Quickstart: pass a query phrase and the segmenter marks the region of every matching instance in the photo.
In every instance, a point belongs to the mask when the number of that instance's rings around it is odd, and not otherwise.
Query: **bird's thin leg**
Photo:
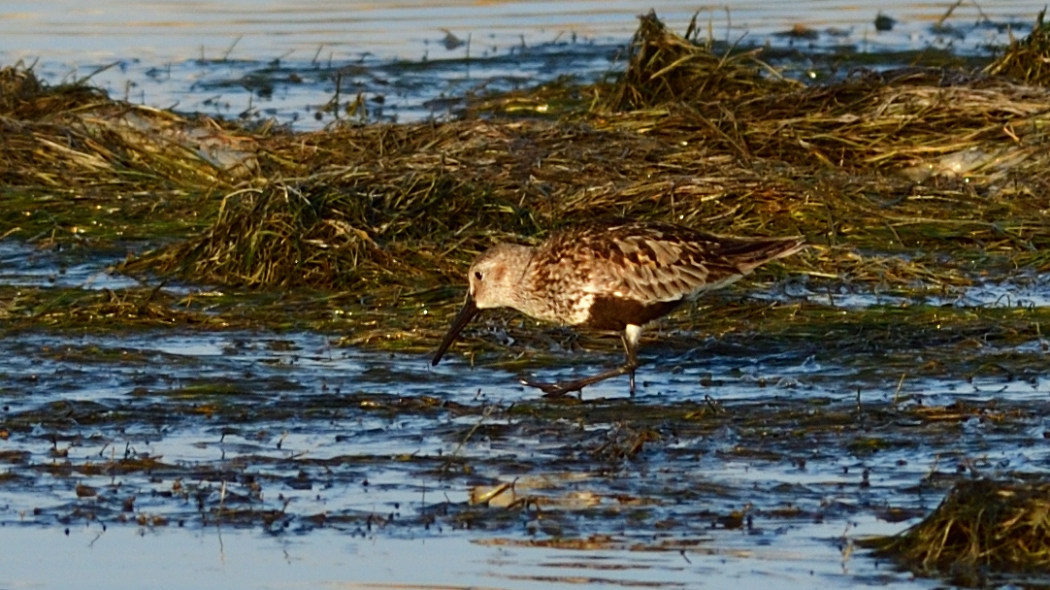
[[[636,353],[641,332],[641,327],[636,325],[628,325],[623,333],[622,338],[626,354],[626,363],[622,366],[588,377],[561,383],[545,383],[522,379],[522,384],[538,388],[544,392],[544,397],[561,397],[575,391],[580,391],[584,387],[610,378],[628,374],[629,378],[630,395],[633,397],[635,393],[635,370],[638,365]]]
[[[635,371],[638,365],[637,356],[636,355],[641,333],[641,326],[628,324],[622,336],[622,341],[625,349],[626,359],[626,364],[623,366],[628,369],[629,377],[629,390],[632,398],[635,394],[636,387],[635,378]]]

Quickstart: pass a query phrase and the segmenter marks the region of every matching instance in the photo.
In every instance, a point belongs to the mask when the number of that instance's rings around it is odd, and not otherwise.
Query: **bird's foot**
[[[540,389],[544,393],[543,397],[550,398],[557,398],[564,397],[574,392],[580,392],[582,397],[582,387],[586,384],[582,384],[578,381],[563,383],[550,383],[534,381],[523,377],[520,381],[523,385]]]
[[[570,393],[583,390],[582,388],[610,378],[630,374],[630,393],[633,398],[635,391],[634,372],[636,364],[628,364],[596,375],[562,383],[546,383],[533,381],[526,378],[521,380],[522,384],[537,388],[544,392],[544,397],[554,398],[563,397]]]

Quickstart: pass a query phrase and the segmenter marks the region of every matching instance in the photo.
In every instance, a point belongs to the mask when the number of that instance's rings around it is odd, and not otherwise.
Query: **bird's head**
[[[479,310],[510,306],[513,307],[519,296],[521,280],[532,254],[532,249],[526,246],[505,243],[494,246],[479,256],[470,267],[468,274],[468,292],[463,306],[457,315],[432,360],[432,364],[436,365],[463,328],[476,316]]]

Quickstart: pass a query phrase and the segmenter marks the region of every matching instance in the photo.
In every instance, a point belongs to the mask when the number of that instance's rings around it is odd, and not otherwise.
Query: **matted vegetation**
[[[10,66],[0,73],[0,123],[6,128],[0,153],[10,165],[4,172],[3,234],[41,244],[109,245],[145,239],[156,248],[129,258],[119,270],[146,278],[158,275],[217,286],[333,290],[341,295],[313,298],[322,305],[361,310],[356,319],[385,309],[385,321],[413,340],[413,327],[440,328],[430,317],[417,317],[420,305],[441,311],[456,304],[463,271],[475,255],[497,239],[538,240],[557,228],[600,216],[664,219],[726,233],[806,236],[815,248],[761,272],[802,274],[814,290],[828,284],[901,295],[941,293],[980,278],[1006,277],[1017,269],[1050,269],[1050,232],[1046,208],[1050,90],[1007,77],[918,68],[883,72],[859,71],[841,81],[811,87],[781,78],[753,52],[714,53],[716,45],[668,31],[654,15],[647,15],[630,45],[628,69],[614,85],[539,87],[526,98],[559,107],[545,118],[501,111],[522,100],[522,94],[478,100],[467,119],[444,123],[340,125],[318,132],[296,133],[275,127],[248,128],[126,104],[82,84],[46,87],[24,68]],[[998,61],[1033,55],[1033,43],[1017,42]]]
[[[491,242],[513,236],[541,238],[550,231],[595,216],[663,218],[734,234],[805,234],[819,249],[789,265],[814,275],[872,283],[923,281],[958,284],[968,281],[960,272],[975,261],[998,270],[1050,264],[1044,197],[1050,187],[1045,174],[1050,91],[1003,79],[923,69],[859,74],[828,86],[806,87],[777,78],[751,54],[721,57],[666,30],[652,15],[642,19],[627,73],[614,87],[596,86],[581,94],[600,96],[591,110],[569,110],[557,119],[472,119],[448,123],[335,128],[319,133],[269,136],[261,153],[264,173],[251,190],[228,193],[213,226],[201,235],[134,261],[127,269],[180,270],[187,276],[221,283],[352,288],[417,287],[457,278],[471,258]],[[275,243],[295,242],[295,256],[284,247],[266,250],[264,234]]]
[[[880,553],[900,559],[913,571],[924,574],[940,573],[952,576],[955,582],[968,586],[985,585],[990,573],[1008,571],[1044,575],[1050,568],[1050,483],[999,482],[982,479],[957,483],[937,509],[918,524],[893,537],[870,542]]]
[[[995,75],[1004,75],[1029,84],[1046,87],[1050,85],[1050,28],[1050,24],[1045,22],[1045,7],[1039,14],[1035,25],[1031,33],[1025,38],[1012,40],[1008,49],[998,58],[983,69],[985,73]]]
[[[208,119],[192,120],[173,113],[113,100],[99,90],[80,84],[45,87],[29,69],[7,66],[0,70],[0,158],[5,163],[0,172],[0,236],[14,236],[32,241],[53,240],[64,242],[90,241],[102,245],[122,239],[154,239],[158,236],[184,236],[208,224],[211,207],[203,204],[232,189],[254,171],[256,137],[244,132],[226,132],[219,123]]]
[[[165,235],[175,240],[122,266],[125,272],[169,274],[211,284],[369,290],[371,296],[454,282],[474,255],[496,239],[538,239],[556,228],[597,216],[661,218],[729,233],[776,235],[802,233],[818,248],[785,264],[816,277],[870,284],[965,285],[977,263],[984,272],[1050,265],[1045,205],[1050,91],[1003,78],[917,68],[880,73],[862,72],[826,86],[805,86],[779,78],[752,53],[715,55],[711,47],[672,33],[649,14],[633,40],[628,70],[616,85],[587,87],[576,105],[555,119],[476,118],[440,124],[341,126],[311,134],[268,129],[227,129],[221,124],[124,104],[77,85],[46,89],[25,69],[7,68],[3,73],[4,157],[12,163],[5,177],[7,233],[28,238],[72,234],[83,240]]]

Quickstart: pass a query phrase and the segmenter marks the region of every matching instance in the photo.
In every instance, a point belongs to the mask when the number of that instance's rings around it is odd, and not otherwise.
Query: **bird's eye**
[[[474,276],[476,280],[482,280],[482,273],[478,271],[475,271]]]

